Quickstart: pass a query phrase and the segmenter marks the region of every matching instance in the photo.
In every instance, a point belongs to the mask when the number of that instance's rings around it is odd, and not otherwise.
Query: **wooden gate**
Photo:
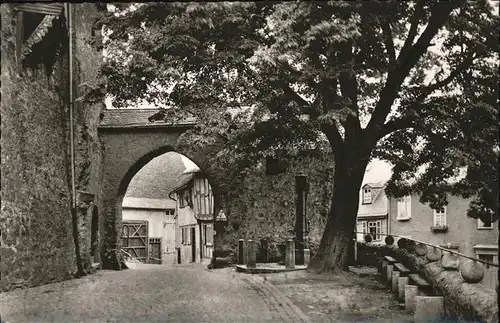
[[[161,238],[150,238],[149,241],[149,262],[147,263],[156,264],[162,264],[161,253]]]
[[[131,220],[127,220],[122,223],[122,234],[121,239],[122,245],[122,249],[129,253],[133,257],[144,263],[149,263],[148,244],[148,221]]]

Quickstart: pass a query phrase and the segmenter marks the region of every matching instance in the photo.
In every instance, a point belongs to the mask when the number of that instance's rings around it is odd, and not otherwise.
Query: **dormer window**
[[[371,204],[372,202],[372,195],[371,188],[367,187],[363,189],[363,204]]]

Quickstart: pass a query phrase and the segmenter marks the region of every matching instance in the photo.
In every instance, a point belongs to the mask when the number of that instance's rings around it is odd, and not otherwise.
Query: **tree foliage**
[[[414,2],[396,1],[337,1],[150,3],[116,6],[116,13],[105,13],[100,23],[109,35],[103,45],[110,56],[100,70],[103,82],[94,94],[111,93],[117,106],[124,106],[141,99],[167,107],[161,110],[163,117],[169,120],[189,115],[198,117],[199,124],[192,138],[200,141],[221,139],[227,151],[247,153],[257,150],[264,154],[274,154],[312,145],[319,139],[327,140],[333,152],[335,161],[335,180],[330,218],[324,238],[324,253],[332,252],[329,227],[335,227],[334,218],[355,220],[360,185],[367,164],[374,155],[390,161],[395,165],[389,191],[395,196],[420,191],[423,200],[435,205],[446,203],[446,192],[474,197],[469,215],[487,220],[491,214],[498,218],[498,27],[499,20],[488,1],[418,1]],[[466,178],[452,185],[449,180],[460,166],[468,166]],[[408,181],[422,165],[428,166],[415,182]]]

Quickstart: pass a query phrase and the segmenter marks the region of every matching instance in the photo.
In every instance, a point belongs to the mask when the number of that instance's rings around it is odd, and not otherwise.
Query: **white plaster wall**
[[[160,210],[140,209],[122,208],[122,217],[124,221],[129,220],[135,220],[148,221],[148,234],[149,238],[161,238],[162,258],[163,264],[174,264],[176,256],[175,249],[175,219],[170,215],[166,216],[165,210]]]

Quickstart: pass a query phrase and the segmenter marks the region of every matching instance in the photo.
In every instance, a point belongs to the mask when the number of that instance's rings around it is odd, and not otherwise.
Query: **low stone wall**
[[[440,260],[433,262],[428,261],[425,256],[418,256],[403,249],[398,248],[394,246],[377,246],[360,243],[358,246],[358,262],[365,264],[372,264],[375,259],[389,254],[414,272],[419,274],[431,283],[436,292],[444,297],[446,313],[448,317],[456,318],[461,320],[479,322],[498,322],[498,311],[497,294],[494,290],[488,289],[478,283],[467,283],[462,276],[459,270],[445,270],[442,265]]]

